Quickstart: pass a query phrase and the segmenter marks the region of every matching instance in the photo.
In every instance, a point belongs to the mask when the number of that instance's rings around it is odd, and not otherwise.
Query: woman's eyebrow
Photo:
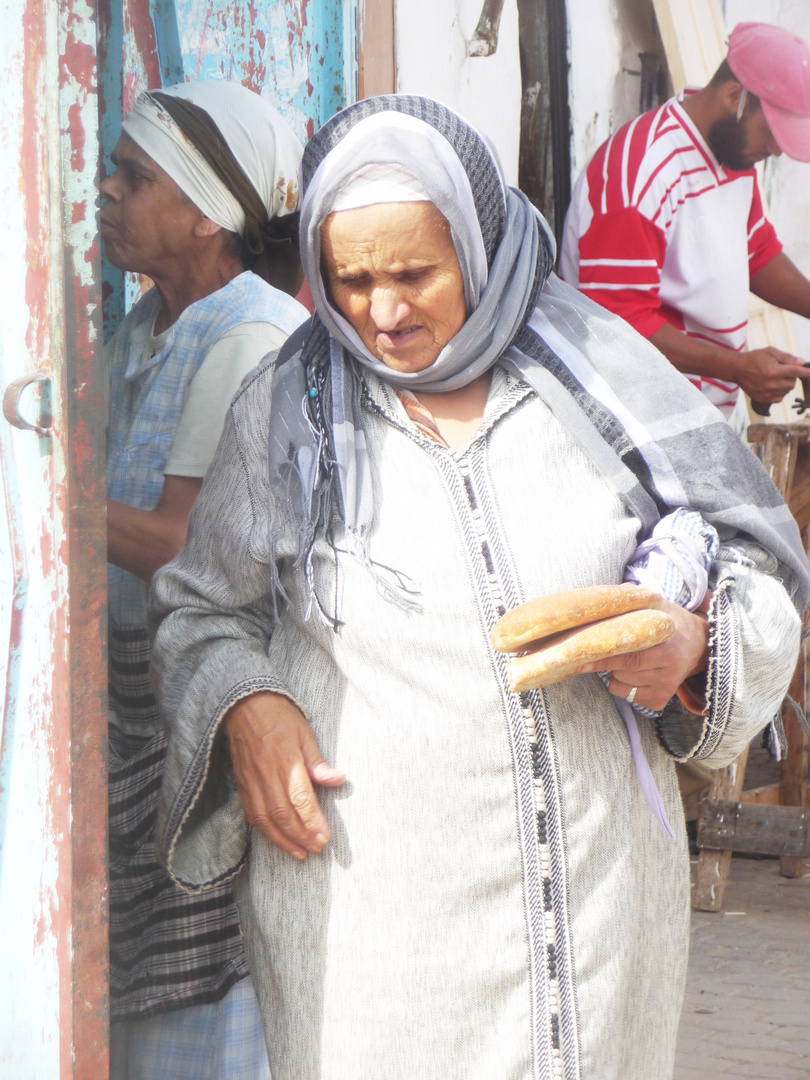
[[[114,150],[110,156],[111,163],[117,168],[121,168],[146,172],[150,171],[148,163],[139,159],[125,155],[118,154]]]

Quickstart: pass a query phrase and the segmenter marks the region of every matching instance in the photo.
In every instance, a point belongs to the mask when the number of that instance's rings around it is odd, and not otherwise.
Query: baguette
[[[531,651],[510,661],[506,671],[510,691],[518,692],[550,686],[575,674],[580,666],[621,654],[641,651],[668,640],[675,632],[675,625],[670,616],[659,610],[645,608],[624,613],[560,633]]]
[[[658,593],[641,586],[627,583],[618,585],[606,585],[589,587],[552,594],[529,601],[509,611],[496,623],[491,635],[492,644],[498,652],[520,652],[532,643],[553,634],[634,610],[661,608],[666,602]]]

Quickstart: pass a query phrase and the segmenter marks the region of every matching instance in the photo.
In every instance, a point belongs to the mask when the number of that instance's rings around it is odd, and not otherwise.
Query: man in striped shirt
[[[754,402],[777,402],[791,391],[798,376],[807,374],[798,359],[773,347],[744,352],[749,289],[768,302],[810,318],[810,282],[783,253],[773,227],[764,215],[754,169],[755,163],[783,152],[800,161],[810,161],[810,49],[801,39],[781,28],[757,23],[739,24],[730,36],[728,57],[705,88],[687,92],[624,126],[602,145],[577,183],[565,223],[560,262],[561,276],[599,303],[628,320],[730,418],[741,386]]]

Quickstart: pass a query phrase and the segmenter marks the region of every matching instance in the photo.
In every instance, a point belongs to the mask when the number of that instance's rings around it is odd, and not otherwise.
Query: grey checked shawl
[[[270,439],[270,472],[300,525],[299,559],[307,567],[315,536],[328,533],[337,518],[344,524],[350,549],[376,576],[380,588],[399,604],[418,604],[418,585],[368,561],[365,541],[371,523],[373,495],[359,413],[363,368],[373,371],[398,388],[444,392],[465,386],[498,362],[512,370],[541,397],[640,522],[643,540],[663,515],[681,506],[695,509],[718,530],[726,559],[766,558],[802,611],[810,599],[810,571],[794,520],[764,470],[712,406],[633,329],[553,276],[554,246],[546,223],[521,192],[505,186],[498,162],[482,137],[458,115],[431,99],[396,94],[358,102],[329,121],[308,144],[302,163],[302,256],[317,314],[281,351],[274,381]],[[396,163],[413,174],[448,221],[465,284],[468,320],[429,369],[416,373],[393,372],[370,353],[328,297],[320,269],[319,228],[331,210],[338,192],[362,167],[379,162]],[[327,618],[309,576],[312,603]]]

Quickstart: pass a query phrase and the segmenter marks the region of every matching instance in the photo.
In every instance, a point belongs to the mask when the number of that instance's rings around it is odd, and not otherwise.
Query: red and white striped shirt
[[[736,173],[721,166],[676,98],[626,124],[601,146],[577,182],[566,219],[560,261],[561,276],[596,301],[622,317],[648,338],[667,322],[688,335],[741,351],[746,339],[749,280],[782,250],[773,228],[764,215],[754,169]],[[689,376],[713,403],[729,414],[737,400],[737,386],[711,377]]]

